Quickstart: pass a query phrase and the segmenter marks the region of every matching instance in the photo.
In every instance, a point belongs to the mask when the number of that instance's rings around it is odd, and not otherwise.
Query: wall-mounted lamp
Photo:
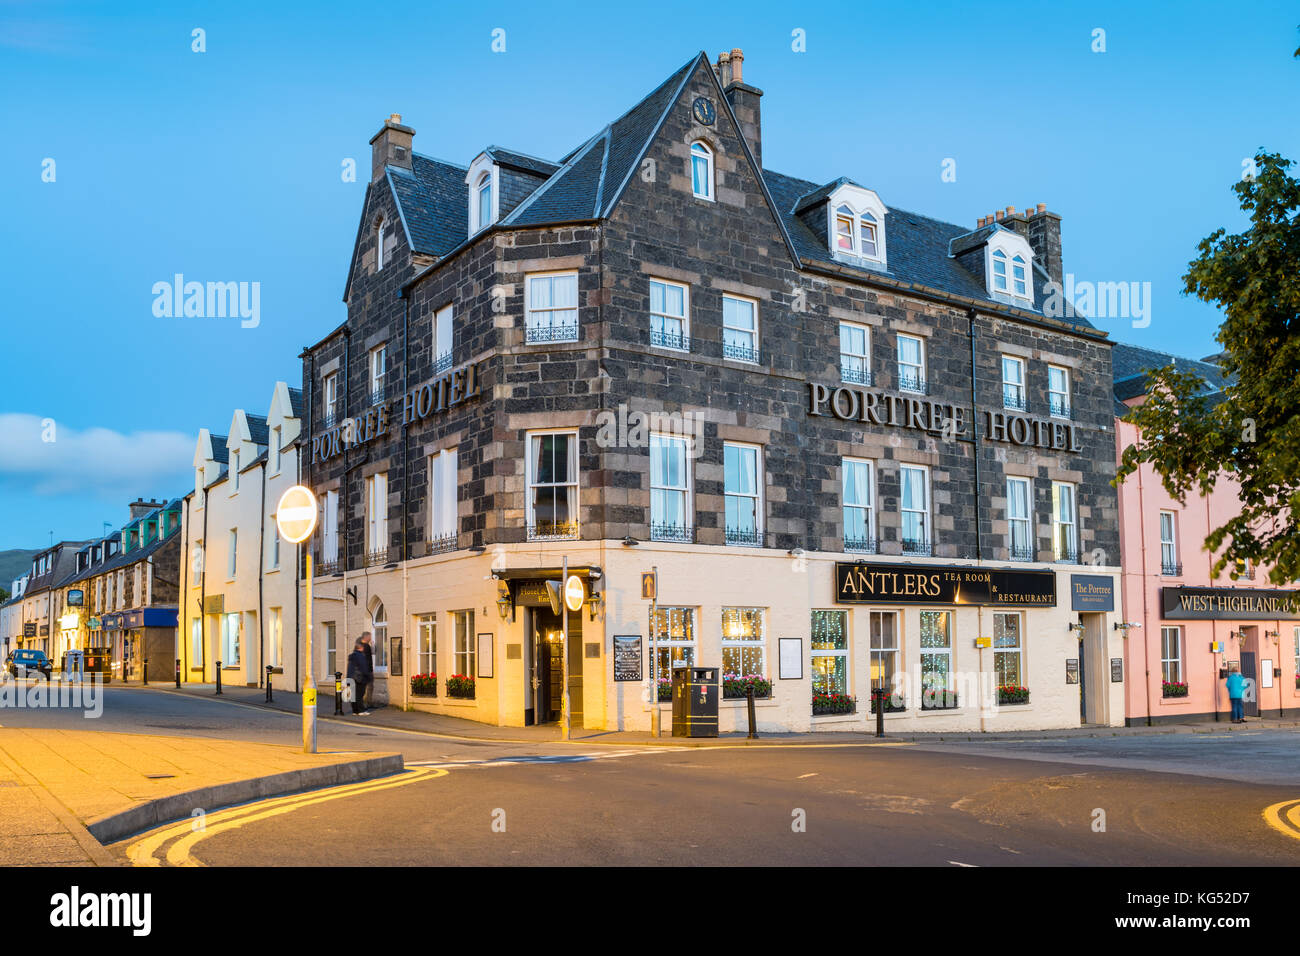
[[[1276,643],[1280,641],[1280,636],[1279,632],[1275,631],[1265,631],[1264,635],[1266,639],[1270,639]]]
[[[356,606],[358,599],[358,590],[356,585],[351,587],[347,588],[347,595],[352,598],[352,603]]]
[[[469,550],[476,554],[483,554],[487,550],[485,545],[473,545]]]
[[[604,604],[604,593],[593,591],[587,602],[589,610],[590,620],[594,622],[597,618],[598,612],[603,612]]]
[[[622,543],[624,546],[631,547],[639,545],[639,541],[630,535],[628,535],[623,539]]]
[[[805,550],[799,547],[795,547],[788,550],[788,554],[793,557],[799,558],[805,555]]]
[[[1142,625],[1140,622],[1117,622],[1113,625],[1113,629],[1121,632],[1124,638],[1127,638],[1127,632],[1131,629],[1141,629]]]
[[[503,595],[495,602],[501,619],[504,623],[509,616],[512,608],[512,603],[508,595]]]
[[[1067,625],[1067,630],[1070,632],[1077,632],[1081,638],[1086,629],[1084,625],[1080,623],[1072,623]]]

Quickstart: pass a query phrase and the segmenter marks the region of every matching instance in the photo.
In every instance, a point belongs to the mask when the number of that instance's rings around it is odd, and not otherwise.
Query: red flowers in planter
[[[410,679],[410,687],[411,693],[415,695],[436,696],[437,692],[437,679],[436,674],[430,673],[428,674],[419,674],[413,675]]]
[[[475,698],[475,677],[465,675],[453,675],[445,680],[447,696],[451,697],[471,699]]]
[[[1188,694],[1188,684],[1185,682],[1180,682],[1162,681],[1162,696],[1167,698],[1178,697],[1186,697]]]
[[[1029,688],[1019,685],[1000,685],[997,690],[999,704],[1013,704],[1028,703],[1029,699]]]

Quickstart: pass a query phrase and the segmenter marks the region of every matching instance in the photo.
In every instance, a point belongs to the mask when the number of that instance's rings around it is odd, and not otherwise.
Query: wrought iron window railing
[[[1049,397],[1049,411],[1051,416],[1060,418],[1069,419],[1073,416],[1070,403],[1068,399],[1059,395],[1053,395]]]
[[[543,521],[528,526],[528,539],[532,541],[557,540],[571,540],[579,537],[579,522],[552,521],[548,522]]]
[[[840,371],[841,380],[846,383],[868,386],[871,385],[872,379],[871,373],[869,369],[858,369],[842,364]]]
[[[926,380],[922,375],[900,371],[899,376],[899,382],[898,386],[901,391],[906,391],[921,394],[928,394],[928,384]]]
[[[652,523],[650,527],[650,534],[651,540],[660,541],[691,543],[695,542],[695,530],[693,526],[667,523]]]
[[[1180,562],[1162,561],[1162,575],[1167,576],[1181,576],[1183,572],[1183,567]]]
[[[1033,560],[1035,555],[1034,547],[1027,545],[1019,545],[1013,544],[1008,547],[1010,560],[1015,561],[1027,562]]]
[[[1003,408],[1021,411],[1028,411],[1028,406],[1027,398],[1022,388],[1019,390],[1010,387],[1004,386],[1003,397]]]
[[[656,330],[650,330],[650,344],[653,346],[689,352],[691,348],[691,341],[689,336],[683,334]]]
[[[386,547],[381,547],[367,552],[366,557],[366,563],[367,567],[379,566],[389,563],[390,548]]]
[[[1066,544],[1058,542],[1054,549],[1054,556],[1057,563],[1077,564],[1079,560],[1079,552],[1077,544],[1070,543]]]
[[[386,386],[382,382],[372,388],[370,392],[370,401],[371,405],[378,405],[384,403],[386,396]]]
[[[457,550],[458,542],[458,535],[454,532],[445,534],[430,536],[427,543],[428,547],[428,553],[433,554],[442,553]]]
[[[578,324],[574,322],[565,324],[540,324],[527,326],[525,340],[526,344],[539,344],[559,342],[578,342]]]
[[[739,361],[760,364],[761,360],[761,353],[759,348],[733,344],[724,343],[722,347],[723,358]]]
[[[321,426],[323,430],[328,430],[333,428],[338,422],[338,418],[335,412],[327,412],[322,418]]]
[[[932,547],[931,543],[928,539],[903,537],[901,540],[903,554],[925,555],[926,556],[930,555],[932,551]]]
[[[726,527],[725,532],[725,544],[730,545],[756,547],[761,547],[763,543],[763,537],[761,532],[755,528],[744,528]]]
[[[435,360],[434,365],[434,374],[441,374],[450,370],[452,366],[453,356],[452,351],[447,351],[438,356]]]
[[[846,537],[844,540],[844,551],[851,553],[875,554],[877,551],[877,541],[875,537]]]

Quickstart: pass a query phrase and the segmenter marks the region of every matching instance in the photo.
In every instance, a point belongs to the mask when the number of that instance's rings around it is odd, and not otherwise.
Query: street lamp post
[[[310,538],[317,522],[317,502],[311,491],[302,485],[295,485],[284,492],[277,507],[276,520],[279,532],[286,541],[299,545]],[[305,555],[305,651],[306,661],[304,686],[302,694],[303,748],[305,753],[317,753],[316,724],[316,689],[314,680],[311,625],[313,568],[311,552],[309,548]]]

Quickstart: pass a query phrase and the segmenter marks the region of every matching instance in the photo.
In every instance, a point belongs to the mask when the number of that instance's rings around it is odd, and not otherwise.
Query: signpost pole
[[[309,547],[305,555],[305,654],[306,662],[303,695],[303,738],[304,752],[312,754],[317,753],[316,698],[316,690],[312,662],[312,585],[313,571],[311,551]]]
[[[304,555],[305,588],[304,592],[305,652],[306,660],[305,677],[302,693],[302,732],[304,753],[317,753],[317,733],[316,722],[317,696],[312,663],[312,582],[314,574],[311,550],[309,546]],[[284,492],[279,501],[275,517],[279,534],[287,541],[299,546],[310,538],[317,521],[317,501],[309,489],[301,485],[295,485]]]
[[[658,684],[657,663],[657,566],[652,566],[652,584],[650,624],[650,639],[651,647],[649,672],[650,676],[651,722],[651,736],[658,739],[661,735],[661,719]]]
[[[568,576],[566,555],[562,560],[561,588],[562,640],[561,668],[562,674],[562,705],[561,740],[570,740],[570,703],[568,681],[569,610],[567,604],[567,586]]]

